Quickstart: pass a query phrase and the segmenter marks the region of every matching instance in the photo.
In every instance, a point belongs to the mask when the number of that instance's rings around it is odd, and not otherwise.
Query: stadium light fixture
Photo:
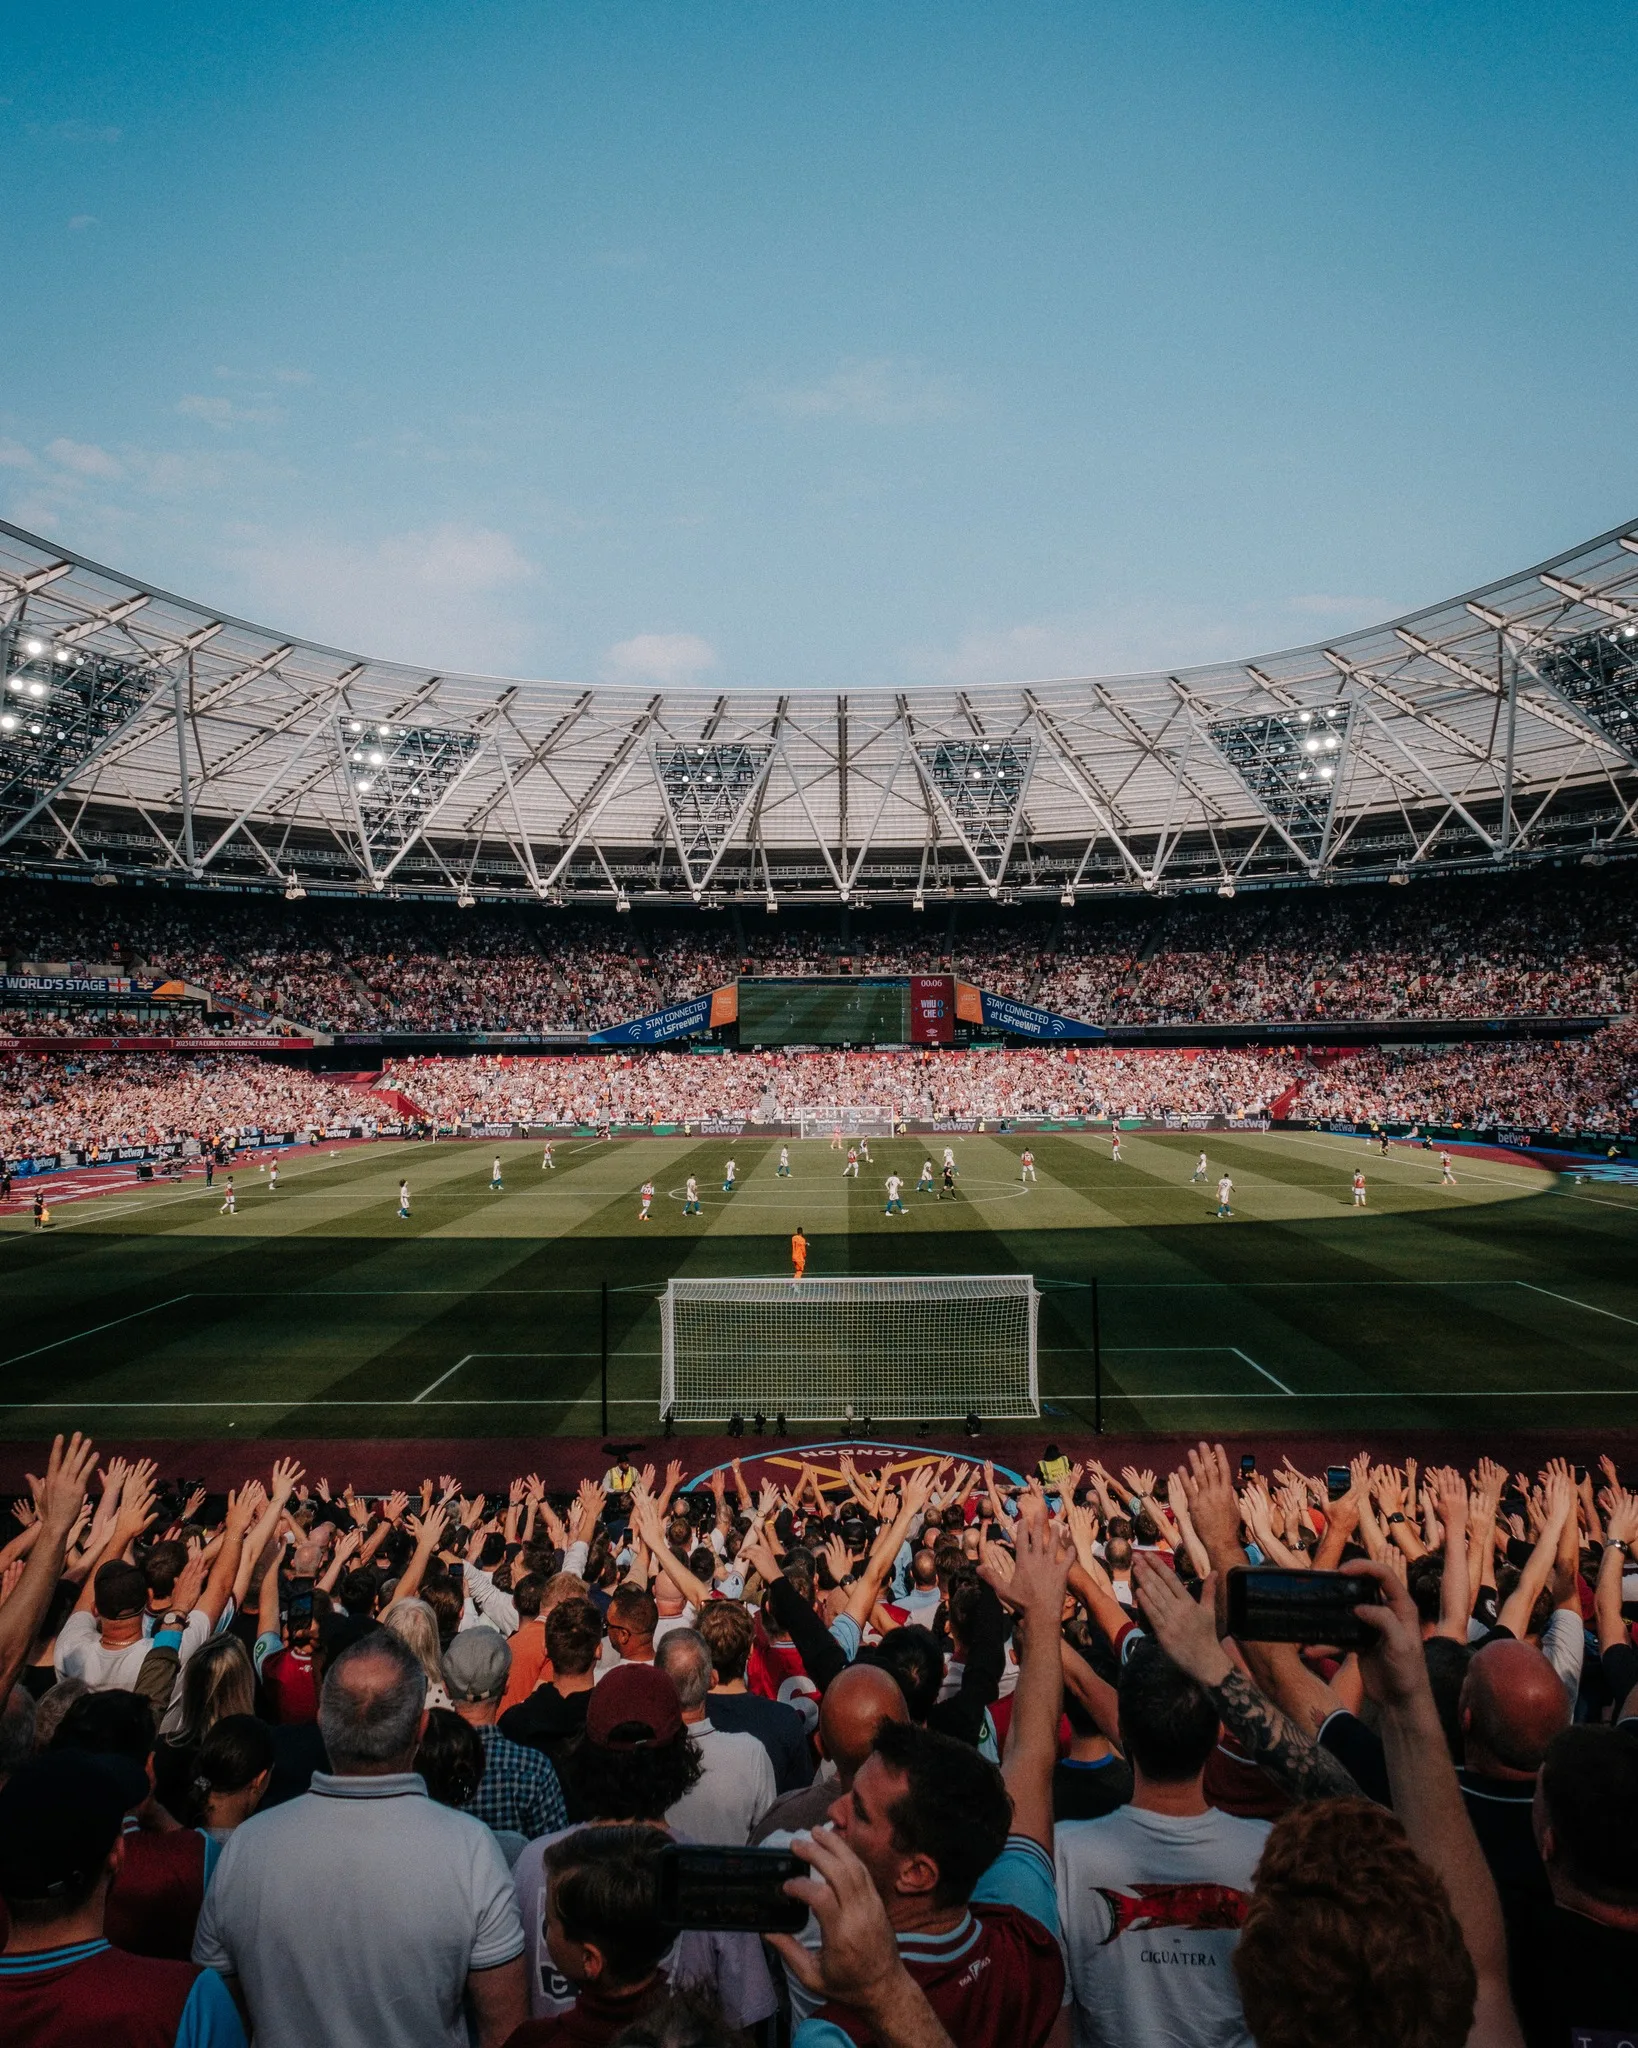
[[[1064,888],[1060,896],[1061,907],[1070,908],[1075,907],[1076,897],[1074,889],[1072,885]]]
[[[1235,885],[1231,882],[1225,882],[1217,888],[1217,895],[1224,900],[1233,900],[1236,895]]]
[[[457,891],[455,899],[457,907],[464,910],[473,908],[475,904],[475,898],[469,890],[463,887]]]
[[[100,868],[91,878],[93,885],[106,888],[118,885],[118,877],[106,868]]]
[[[1388,878],[1391,885],[1402,886],[1408,885],[1411,878],[1407,871],[1400,869],[1392,873]]]
[[[919,890],[913,895],[912,908],[914,912],[920,913],[925,911],[925,898],[923,893]]]
[[[37,639],[31,639],[25,643],[24,650],[31,659],[37,657],[44,652],[43,644]]]
[[[288,879],[284,894],[285,900],[289,902],[304,900],[307,892],[300,882],[298,875],[293,870]]]
[[[779,908],[778,900],[771,892],[766,898],[764,908],[767,915],[777,915]]]
[[[622,889],[616,893],[615,910],[620,913],[629,913],[631,908],[629,898],[626,892]]]

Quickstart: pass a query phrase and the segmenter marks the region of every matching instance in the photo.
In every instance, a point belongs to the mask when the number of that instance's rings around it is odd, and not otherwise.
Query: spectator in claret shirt
[[[238,2014],[220,1978],[187,1961],[148,1958],[121,1952],[105,1935],[107,1902],[125,1853],[123,1814],[132,1787],[121,1787],[120,1769],[81,1754],[64,1751],[28,1761],[0,1791],[0,1891],[10,1919],[9,1937],[0,1960],[0,2038],[11,2048],[76,2048],[100,2041],[126,2048],[244,2048],[245,2036]]]
[[[142,1955],[185,1960],[190,1953],[200,1907],[216,1858],[216,1845],[167,1811],[154,1794],[154,1720],[149,1701],[132,1692],[101,1691],[84,1694],[71,1705],[51,1740],[53,1752],[76,1751],[118,1767],[130,1793],[124,1826],[124,1855],[105,1907],[108,1936],[121,1948]]]

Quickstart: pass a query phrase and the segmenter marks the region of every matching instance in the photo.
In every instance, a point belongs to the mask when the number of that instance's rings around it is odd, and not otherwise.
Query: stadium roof
[[[1538,566],[1377,627],[1273,655],[1176,671],[949,689],[680,689],[506,680],[380,661],[271,631],[183,599],[0,523],[0,859],[33,872],[105,871],[153,880],[439,894],[537,896],[554,901],[881,901],[1244,886],[1638,850],[1638,525],[1617,529]]]

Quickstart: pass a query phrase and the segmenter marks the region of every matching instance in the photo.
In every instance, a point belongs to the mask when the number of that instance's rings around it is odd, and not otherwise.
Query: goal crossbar
[[[795,1113],[801,1137],[805,1139],[830,1137],[839,1132],[843,1137],[888,1137],[894,1132],[894,1114],[891,1108],[856,1104],[842,1105],[800,1106]]]
[[[1031,1274],[969,1276],[832,1276],[785,1280],[770,1278],[672,1278],[662,1300],[662,1412],[681,1422],[704,1422],[762,1411],[794,1422],[958,1419],[974,1411],[987,1418],[1038,1416],[1037,1348],[1038,1290]]]

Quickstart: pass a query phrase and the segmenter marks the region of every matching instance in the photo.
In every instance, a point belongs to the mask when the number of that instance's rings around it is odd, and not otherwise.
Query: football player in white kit
[[[542,1170],[555,1170],[555,1162],[553,1156],[553,1148],[551,1142],[547,1141],[544,1146],[542,1162]]]
[[[1191,1177],[1191,1183],[1204,1182],[1208,1176],[1208,1162],[1206,1152],[1202,1150],[1198,1156],[1195,1170]]]
[[[916,1190],[918,1192],[934,1192],[934,1171],[932,1162],[930,1158],[925,1158]]]
[[[1032,1151],[1026,1147],[1020,1157],[1020,1176],[1021,1182],[1033,1182],[1037,1179],[1035,1164]]]
[[[650,1212],[655,1190],[652,1181],[645,1181],[640,1190],[640,1221],[646,1221],[650,1219]]]
[[[1218,1205],[1216,1213],[1219,1218],[1231,1215],[1230,1198],[1233,1191],[1233,1183],[1226,1171],[1219,1179],[1217,1192],[1218,1196]]]
[[[777,1177],[790,1177],[791,1172],[789,1151],[788,1146],[781,1146],[777,1171]]]
[[[732,1158],[726,1162],[723,1186],[723,1192],[728,1193],[734,1192],[736,1175],[736,1163]]]
[[[894,1173],[890,1173],[885,1182],[887,1196],[886,1215],[903,1214],[902,1192],[903,1184],[901,1177]]]
[[[1439,1157],[1441,1170],[1440,1185],[1456,1186],[1456,1178],[1453,1171],[1452,1158],[1448,1150],[1441,1150]]]
[[[686,1181],[685,1194],[684,1215],[701,1213],[696,1176],[690,1175]]]

